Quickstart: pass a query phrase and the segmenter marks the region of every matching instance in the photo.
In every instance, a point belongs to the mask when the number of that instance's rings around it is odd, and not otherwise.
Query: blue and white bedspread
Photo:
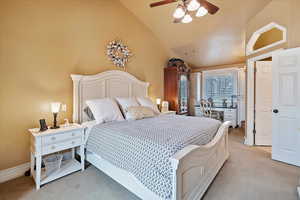
[[[125,121],[100,124],[93,127],[87,142],[87,150],[100,156],[114,165],[131,173],[142,183],[149,189],[165,200],[172,198],[172,169],[170,159],[176,152],[191,144],[204,145],[210,142],[215,135],[221,123],[215,120],[206,118],[190,117],[175,115],[162,115],[162,116],[134,121]]]

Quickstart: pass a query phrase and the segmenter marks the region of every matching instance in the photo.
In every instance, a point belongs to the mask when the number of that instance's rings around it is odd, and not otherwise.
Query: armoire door
[[[179,75],[179,98],[179,114],[184,114],[188,113],[188,102],[189,92],[188,90],[189,86],[188,81],[188,75],[186,73],[182,73],[180,74]]]
[[[300,166],[300,48],[295,48],[281,51],[276,53],[273,57],[273,110],[273,139],[272,158],[276,160],[299,166]]]

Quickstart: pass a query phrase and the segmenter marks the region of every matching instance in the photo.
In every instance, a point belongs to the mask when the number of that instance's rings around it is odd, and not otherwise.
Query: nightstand
[[[31,134],[31,170],[31,174],[35,181],[37,190],[43,185],[56,179],[60,178],[69,174],[80,170],[84,171],[84,161],[85,157],[84,152],[84,127],[77,124],[72,124],[68,126],[63,126],[58,129],[49,129],[43,132],[40,132],[39,129],[28,129]],[[41,170],[42,161],[42,157],[46,155],[62,151],[67,149],[71,149],[72,153],[72,159],[62,162],[60,169],[46,176],[45,170]],[[80,152],[81,162],[78,162],[75,158],[75,148],[80,146]]]
[[[164,111],[166,112],[161,112],[162,115],[176,115],[176,111]]]

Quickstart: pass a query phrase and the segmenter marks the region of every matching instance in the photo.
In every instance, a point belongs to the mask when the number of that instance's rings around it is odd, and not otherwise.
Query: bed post
[[[200,199],[204,194],[207,189],[229,156],[228,141],[228,129],[231,123],[229,122],[224,122],[219,128],[213,140],[209,143],[205,145],[200,146],[196,145],[190,145],[186,147],[172,156],[170,160],[171,162],[173,174],[172,175],[172,200],[191,199]],[[210,166],[207,166],[208,162]]]
[[[73,81],[73,123],[81,123],[80,120],[79,112],[80,92],[79,83],[80,85],[80,80],[82,79],[82,75],[78,75],[72,74],[71,77]]]
[[[177,180],[179,179],[177,178],[181,178],[180,177],[178,173],[178,170],[179,160],[173,159],[171,159],[172,171],[173,171],[172,184],[172,198],[170,199],[175,200],[176,200],[178,196],[181,196],[181,193],[180,188],[182,187],[178,187],[179,185],[177,184],[182,182]]]

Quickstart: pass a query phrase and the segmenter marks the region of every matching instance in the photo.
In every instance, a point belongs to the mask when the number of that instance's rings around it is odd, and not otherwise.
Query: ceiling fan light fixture
[[[199,8],[200,8],[201,5],[200,4],[197,0],[191,0],[187,5],[187,10],[190,11],[195,11]]]
[[[183,18],[181,21],[183,23],[188,23],[192,22],[193,19],[192,19],[191,15],[187,13]]]
[[[185,8],[180,4],[179,4],[176,9],[174,13],[173,12],[173,17],[177,19],[179,19],[183,17],[184,17],[184,16],[186,12],[185,13]]]
[[[208,15],[208,10],[202,6],[202,7],[199,8],[196,14],[197,17],[202,17],[206,15],[207,13]]]

